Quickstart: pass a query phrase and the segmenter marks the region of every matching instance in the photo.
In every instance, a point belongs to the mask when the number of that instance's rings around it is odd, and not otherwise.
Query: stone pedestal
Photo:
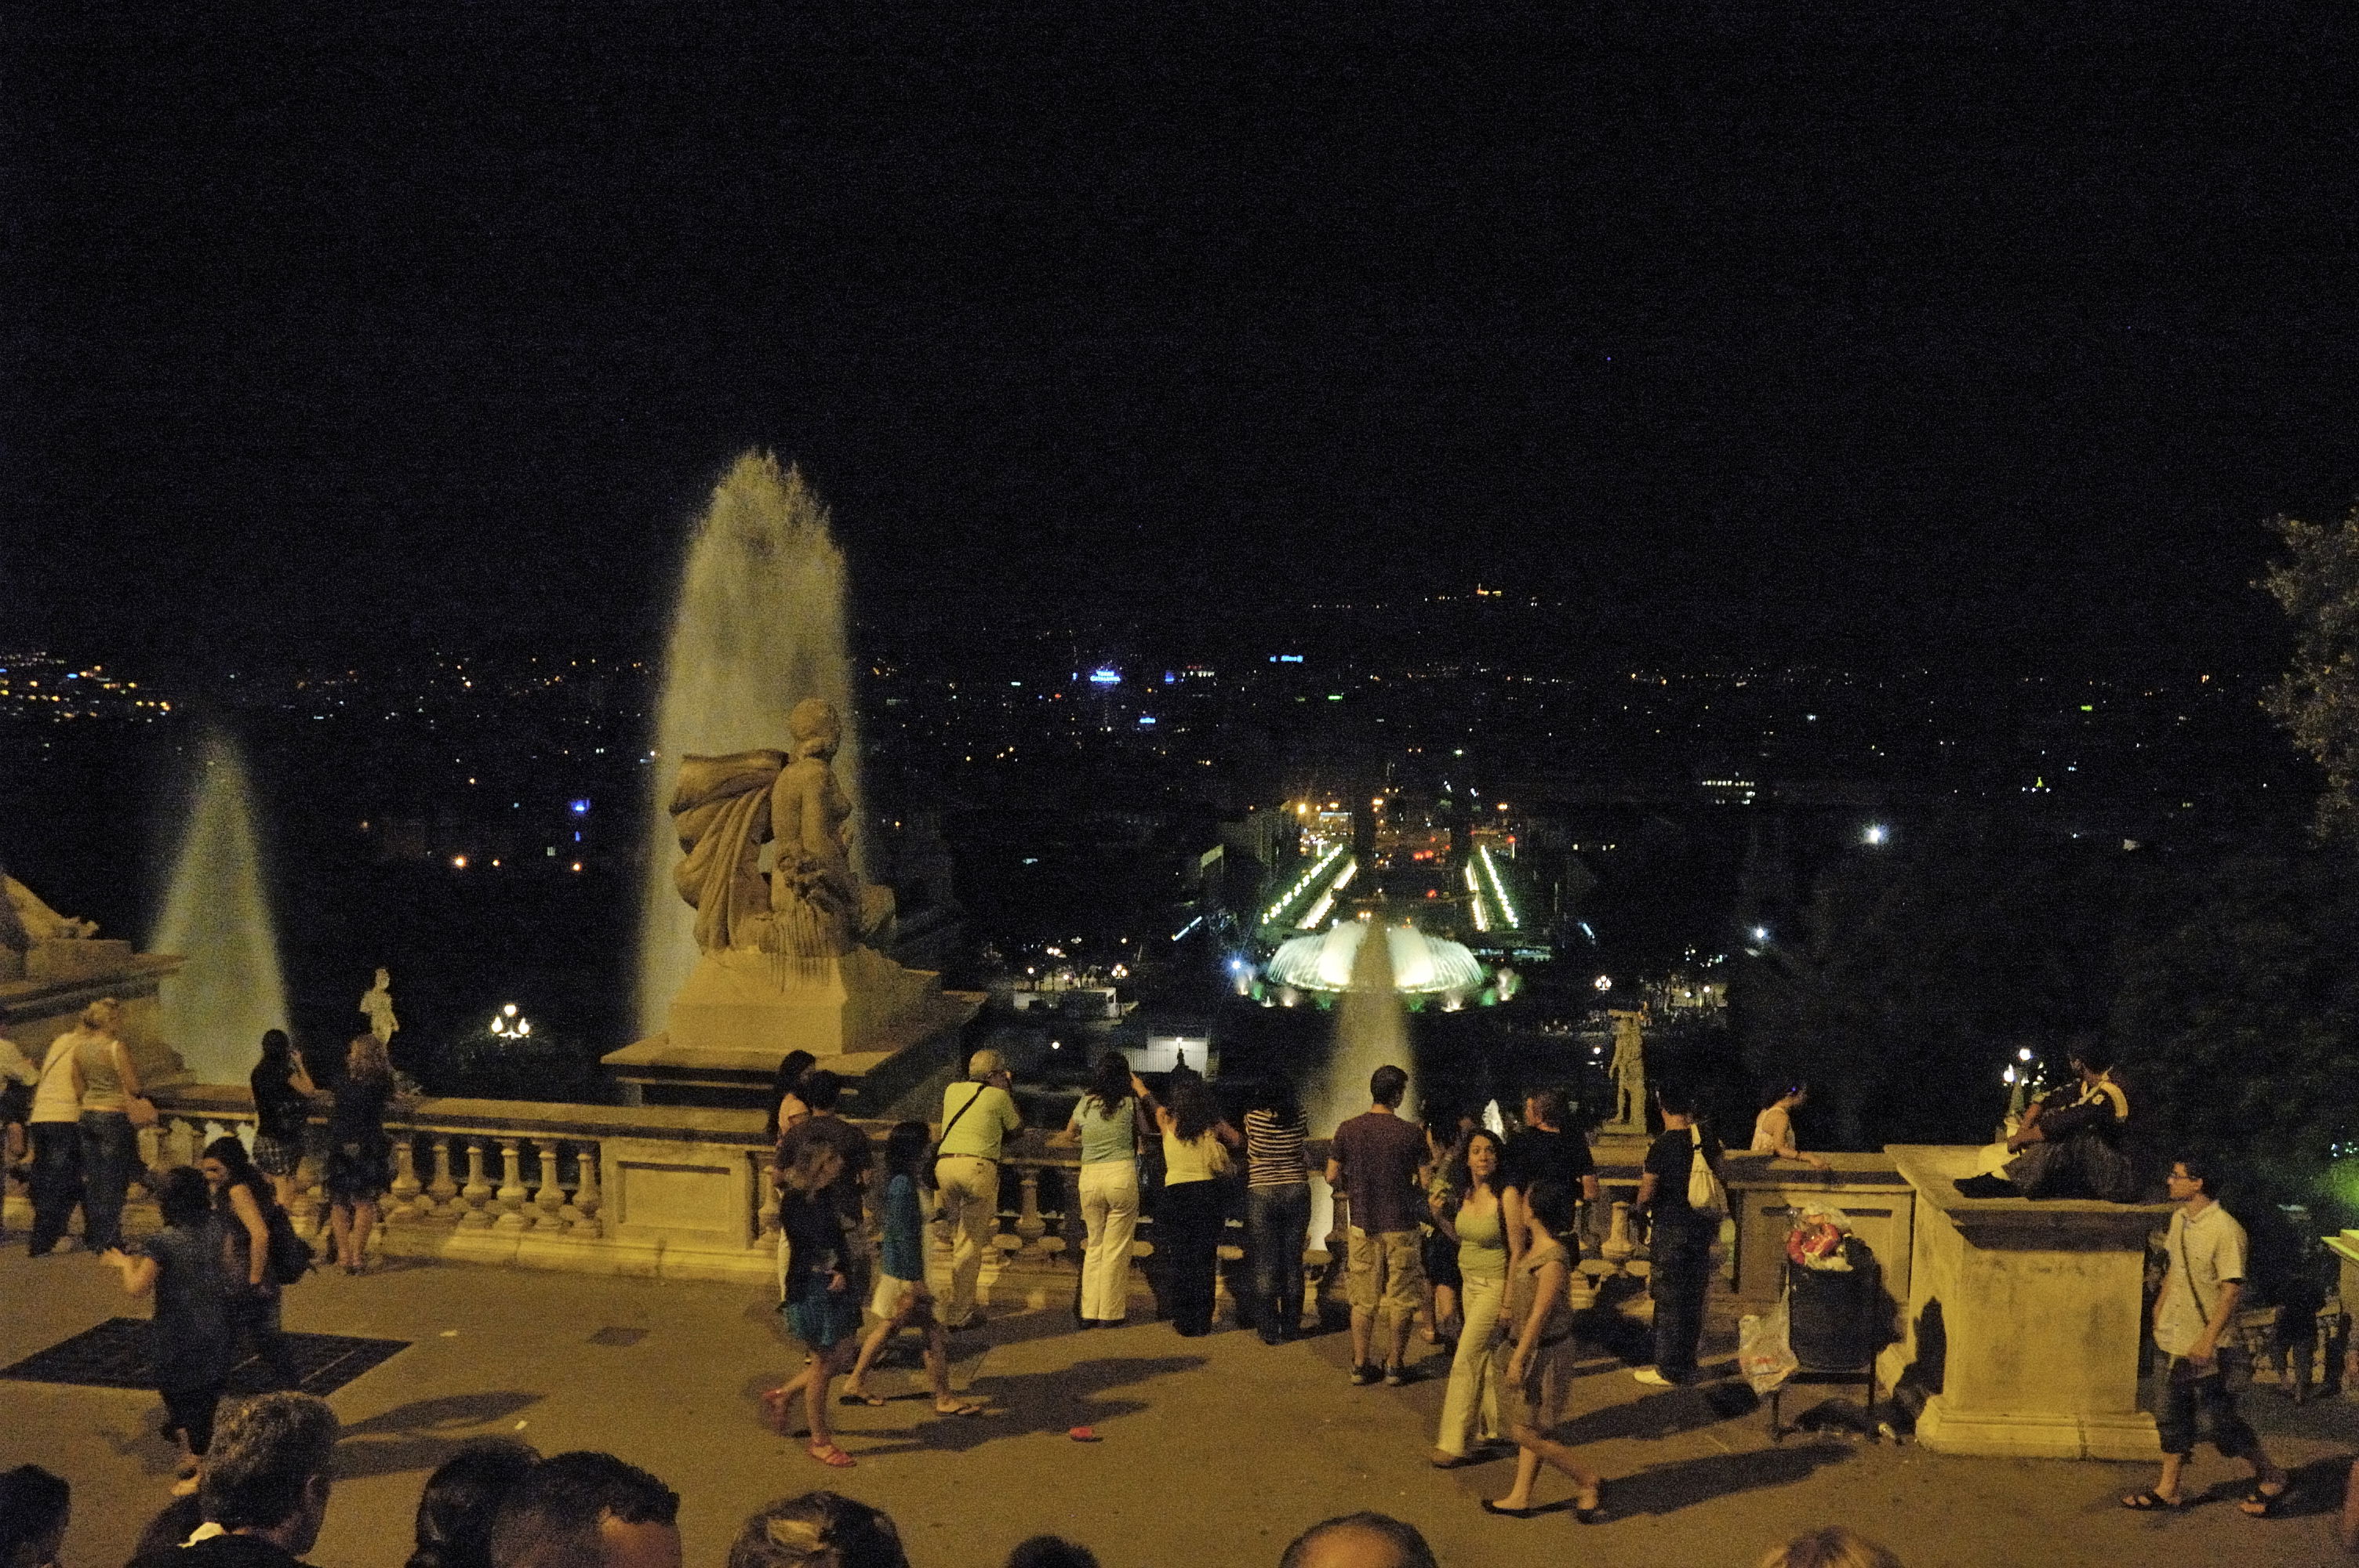
[[[1888,1385],[1906,1381],[1929,1394],[1917,1422],[1917,1439],[1933,1452],[2005,1456],[2149,1460],[2160,1454],[2153,1416],[2137,1406],[2146,1238],[2168,1223],[2170,1206],[2069,1200],[1972,1199],[1959,1195],[1951,1182],[1974,1173],[1974,1148],[1895,1145],[1886,1152],[1916,1194],[1908,1293],[1903,1336],[1880,1360],[1879,1372]]]
[[[188,1075],[177,1053],[159,1036],[158,988],[183,966],[178,956],[136,954],[127,942],[106,939],[38,939],[20,962],[0,971],[0,1031],[38,1065],[55,1037],[74,1026],[83,1007],[103,997],[114,997],[122,1005],[121,1034],[147,1087],[184,1082]]]
[[[985,1000],[978,993],[945,992],[933,972],[906,969],[869,948],[857,947],[839,959],[825,960],[819,974],[794,974],[775,956],[746,948],[704,955],[673,1002],[665,1033],[609,1054],[602,1061],[640,1103],[762,1108],[779,1058],[796,1049],[810,1051],[821,1066],[848,1079],[846,1110],[859,1116],[883,1116],[898,1096],[954,1054],[954,1036]]]

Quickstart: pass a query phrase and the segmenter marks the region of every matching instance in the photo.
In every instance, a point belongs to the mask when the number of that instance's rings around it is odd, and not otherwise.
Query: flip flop
[[[939,1416],[955,1418],[978,1416],[985,1413],[984,1406],[966,1402],[960,1402],[948,1409],[937,1406],[934,1412]]]
[[[1528,1519],[1536,1516],[1540,1510],[1537,1508],[1510,1508],[1503,1506],[1491,1499],[1481,1499],[1481,1506],[1484,1512],[1496,1516],[1518,1519]]]
[[[1447,1470],[1468,1466],[1484,1462],[1478,1456],[1471,1454],[1451,1454],[1437,1450],[1435,1455],[1429,1462],[1431,1467],[1440,1470]]]
[[[839,1395],[838,1403],[842,1406],[863,1406],[870,1408],[883,1408],[889,1402],[886,1397],[864,1393],[844,1392]]]
[[[840,1468],[854,1467],[856,1461],[832,1443],[822,1444],[810,1444],[807,1450],[812,1458],[830,1467]]]
[[[2182,1511],[2190,1505],[2184,1497],[2175,1498],[2166,1498],[2156,1491],[2150,1489],[2122,1497],[2119,1500],[2122,1507],[2137,1511]]]

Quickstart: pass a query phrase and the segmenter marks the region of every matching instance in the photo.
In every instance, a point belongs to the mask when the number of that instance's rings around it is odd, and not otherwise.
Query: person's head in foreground
[[[881,1510],[831,1491],[820,1490],[770,1503],[748,1517],[728,1556],[728,1568],[908,1568],[908,1560],[891,1519]]]
[[[199,1496],[202,1519],[230,1532],[261,1535],[299,1558],[314,1544],[325,1518],[332,1485],[334,1449],[340,1434],[339,1420],[321,1399],[297,1391],[263,1394],[231,1407],[220,1420],[203,1464]]]
[[[415,1546],[407,1568],[488,1568],[488,1534],[505,1496],[537,1465],[540,1454],[527,1444],[497,1438],[471,1442],[432,1473],[421,1493],[415,1519]]]
[[[1099,1558],[1086,1548],[1054,1535],[1043,1534],[1028,1538],[1013,1548],[1003,1568],[1101,1568]]]
[[[25,1465],[0,1475],[0,1568],[48,1568],[58,1562],[70,1517],[70,1487],[64,1480],[36,1465]]]
[[[1330,1519],[1312,1526],[1289,1544],[1280,1560],[1279,1568],[1440,1568],[1429,1546],[1413,1526],[1379,1512],[1363,1511]]]
[[[1759,1568],[1904,1568],[1899,1560],[1886,1548],[1843,1526],[1829,1526],[1795,1538],[1783,1546],[1771,1549],[1760,1561]]]
[[[680,1568],[683,1552],[676,1522],[679,1497],[654,1476],[608,1454],[577,1450],[541,1460],[508,1490],[494,1518],[489,1539],[489,1562],[498,1568]]]

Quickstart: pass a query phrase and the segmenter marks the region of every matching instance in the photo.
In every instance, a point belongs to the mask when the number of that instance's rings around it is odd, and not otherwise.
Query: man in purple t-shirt
[[[1344,1194],[1349,1206],[1348,1292],[1352,1309],[1353,1384],[1364,1387],[1381,1378],[1389,1388],[1401,1386],[1410,1329],[1419,1307],[1422,1283],[1418,1227],[1420,1202],[1416,1177],[1425,1153],[1423,1132],[1397,1113],[1408,1082],[1405,1071],[1387,1064],[1371,1075],[1372,1108],[1337,1127],[1325,1174],[1330,1185]],[[1382,1373],[1371,1360],[1377,1319],[1388,1311],[1391,1315]]]

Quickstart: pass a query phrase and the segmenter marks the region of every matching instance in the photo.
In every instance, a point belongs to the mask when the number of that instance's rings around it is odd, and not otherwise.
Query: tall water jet
[[[1379,916],[1370,916],[1353,956],[1349,983],[1337,1008],[1333,1046],[1320,1093],[1312,1101],[1312,1130],[1321,1133],[1369,1107],[1369,1079],[1377,1067],[1389,1064],[1409,1070],[1412,1060],[1404,1011],[1398,998],[1387,926]]]
[[[647,853],[636,999],[643,1036],[663,1029],[668,1008],[698,963],[693,911],[683,903],[673,875],[680,847],[669,808],[681,760],[688,754],[716,755],[779,745],[797,701],[816,697],[833,704],[843,737],[834,771],[860,821],[859,749],[846,626],[844,560],[832,535],[830,514],[799,472],[766,452],[749,451],[738,458],[715,489],[690,541],[664,663],[646,805]]]
[[[256,1059],[263,1033],[288,1025],[286,994],[255,822],[254,790],[241,751],[229,736],[214,730],[201,741],[191,806],[165,905],[149,945],[150,950],[185,956],[185,967],[164,987],[158,1023],[164,1041],[177,1050],[192,1077],[199,1083],[242,1083]]]

